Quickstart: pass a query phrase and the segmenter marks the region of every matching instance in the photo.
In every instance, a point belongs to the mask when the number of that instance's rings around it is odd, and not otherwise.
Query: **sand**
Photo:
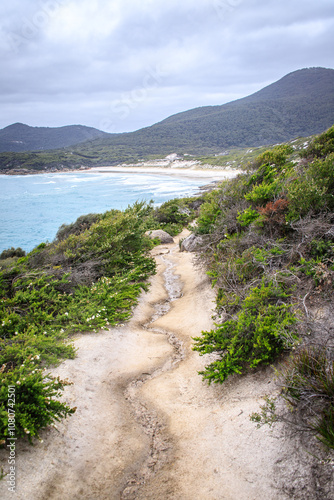
[[[150,162],[143,162],[140,166],[132,165],[121,165],[113,166],[95,167],[86,171],[106,173],[137,173],[159,175],[164,175],[197,179],[202,179],[208,182],[215,181],[219,181],[232,178],[241,173],[241,170],[231,168],[213,167],[206,165],[201,166],[196,162],[179,162],[177,161],[169,162],[164,165],[163,162],[155,161]]]
[[[293,441],[284,437],[279,426],[273,432],[268,428],[257,429],[249,417],[250,413],[257,411],[264,395],[273,391],[271,368],[243,377],[233,378],[222,386],[208,386],[197,373],[209,360],[207,356],[201,357],[192,350],[193,338],[213,326],[214,293],[206,275],[194,265],[194,254],[179,251],[178,237],[173,244],[157,246],[153,251],[158,265],[158,273],[152,278],[149,293],[143,293],[131,319],[127,324],[94,334],[84,334],[76,336],[77,358],[62,363],[53,373],[75,382],[65,390],[64,398],[78,410],[68,419],[42,432],[43,442],[37,442],[34,447],[19,442],[17,449],[17,493],[8,492],[5,478],[0,484],[1,499],[37,500],[56,499],[117,500],[139,499],[170,500],[278,500],[292,498],[317,498],[302,488],[304,466],[296,455]],[[7,451],[1,449],[0,457],[6,471]]]

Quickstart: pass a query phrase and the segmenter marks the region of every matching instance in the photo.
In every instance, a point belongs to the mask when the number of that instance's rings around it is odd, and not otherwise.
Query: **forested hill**
[[[211,106],[198,108],[174,115],[155,125],[126,136],[123,140],[132,145],[135,141],[144,140],[153,144],[163,138],[164,142],[169,142],[176,148],[194,149],[211,148],[217,149],[235,146],[239,147],[264,145],[287,141],[298,136],[308,136],[322,132],[334,123],[334,69],[311,68],[296,71],[287,75],[278,81],[247,97],[219,106]],[[117,144],[121,137],[114,137],[113,139],[107,138],[106,141]]]
[[[80,125],[75,125],[60,127],[33,127],[20,123],[15,123],[0,130],[0,151],[10,151],[15,152],[43,150],[47,150],[61,148],[70,146],[103,136],[109,135],[97,129]]]

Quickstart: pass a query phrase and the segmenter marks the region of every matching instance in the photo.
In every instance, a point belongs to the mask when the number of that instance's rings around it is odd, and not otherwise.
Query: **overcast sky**
[[[250,94],[298,69],[317,66],[334,68],[334,0],[23,0],[1,0],[0,7],[0,129],[17,121],[33,126],[46,126],[53,127],[74,124],[91,126],[110,132],[132,131],[157,122],[175,113],[204,105],[222,104]]]

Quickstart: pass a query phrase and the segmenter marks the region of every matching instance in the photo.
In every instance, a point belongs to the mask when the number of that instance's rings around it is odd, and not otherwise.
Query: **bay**
[[[148,201],[153,200],[157,205],[173,198],[191,195],[195,194],[200,186],[206,183],[205,179],[177,177],[140,173],[85,172],[52,173],[21,176],[10,176],[0,175],[0,251],[12,247],[20,247],[26,251],[30,251],[41,242],[52,241],[55,237],[58,229],[63,223],[68,224],[75,221],[79,216],[90,213],[102,213],[111,209],[123,209],[137,201]]]

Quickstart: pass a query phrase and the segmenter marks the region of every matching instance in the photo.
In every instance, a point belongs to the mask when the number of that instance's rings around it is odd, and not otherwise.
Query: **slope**
[[[192,153],[215,151],[234,146],[238,147],[257,146],[283,142],[299,136],[307,136],[319,133],[330,127],[334,122],[334,69],[310,68],[296,71],[287,75],[278,81],[247,97],[219,106],[212,106],[197,108],[174,115],[156,124],[132,133],[112,135],[84,146],[91,150],[99,146],[125,147],[133,151],[141,150],[147,154],[154,154],[159,150],[165,152],[174,151]]]
[[[97,129],[80,125],[75,125],[51,128],[47,127],[33,127],[20,123],[15,123],[0,130],[0,151],[23,152],[23,151],[44,150],[54,149],[66,147],[103,136],[107,134]]]

